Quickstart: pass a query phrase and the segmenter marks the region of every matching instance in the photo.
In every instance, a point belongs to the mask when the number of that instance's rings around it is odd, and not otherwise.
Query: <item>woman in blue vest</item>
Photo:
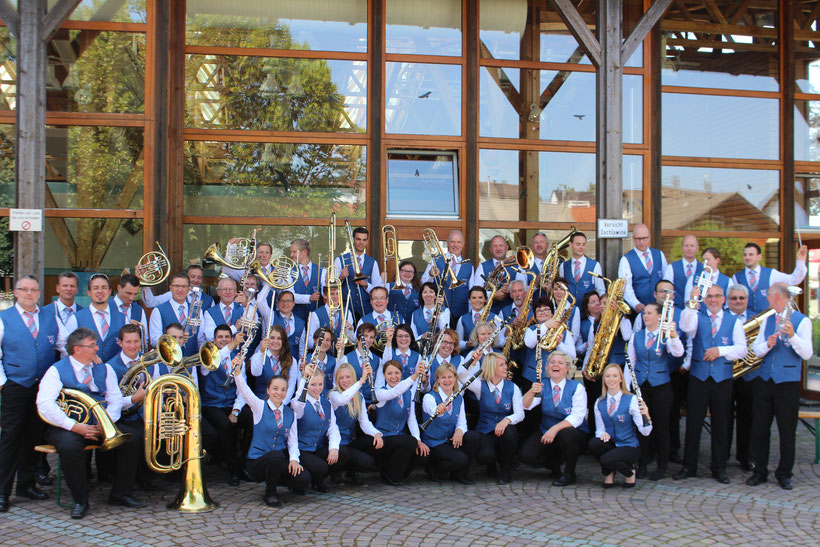
[[[461,341],[461,346],[458,350],[463,351],[471,348],[470,343],[472,331],[479,320],[487,301],[487,297],[483,287],[475,286],[470,289],[468,295],[470,308],[467,313],[461,316],[457,323],[456,330]],[[501,321],[497,317],[495,313],[490,311],[486,317],[486,321]]]
[[[587,410],[587,396],[583,386],[580,382],[568,379],[569,370],[573,363],[572,358],[564,352],[556,351],[549,356],[547,368],[549,380],[543,383],[534,383],[528,392],[523,396],[523,404],[527,411],[541,405],[541,418],[540,428],[529,436],[522,444],[519,455],[522,462],[533,467],[544,466],[551,469],[553,476],[559,477],[551,484],[561,487],[576,483],[575,469],[578,458],[588,445],[588,429],[585,417]],[[546,391],[546,400],[541,394]],[[565,467],[561,474],[561,464]]]
[[[372,450],[380,450],[383,445],[382,433],[370,422],[364,399],[359,391],[373,371],[369,364],[363,368],[363,376],[357,379],[356,372],[352,365],[345,363],[338,366],[335,371],[335,386],[329,393],[329,399],[334,412],[341,439],[340,445],[347,448],[348,456],[346,478],[359,487],[365,485],[358,473],[376,470],[375,459],[367,451]],[[331,471],[331,480],[336,484],[342,483],[338,471]],[[365,436],[355,438],[357,422]]]
[[[459,340],[458,335],[455,330],[448,328],[441,334],[442,338],[437,354],[432,356],[428,365],[430,369],[430,373],[431,377],[435,378],[437,368],[444,363],[449,363],[458,369],[463,359],[456,350],[459,344]]]
[[[545,295],[534,304],[536,324],[529,327],[525,334],[524,339],[525,346],[528,348],[520,386],[526,392],[537,379],[537,351],[541,351],[542,378],[544,378],[549,352],[543,349],[537,350],[536,346],[543,337],[551,333],[554,329],[558,328],[560,324],[553,315],[553,304]],[[574,343],[568,327],[555,349],[567,353],[573,360],[575,356],[575,348]]]
[[[284,403],[288,390],[288,382],[283,376],[274,376],[268,382],[264,399],[257,397],[248,386],[244,376],[240,371],[235,376],[237,390],[253,413],[253,435],[246,465],[246,469],[253,480],[264,481],[266,486],[263,498],[264,503],[271,507],[281,506],[277,493],[277,486],[281,481],[296,493],[303,493],[311,482],[311,474],[300,465],[299,439],[294,411]],[[234,364],[238,364],[238,359],[234,359]]]
[[[602,473],[605,477],[602,486],[607,489],[614,486],[615,473],[619,472],[626,477],[623,488],[634,488],[636,481],[635,466],[641,454],[637,432],[646,438],[652,430],[652,423],[644,428],[642,415],[649,418],[648,408],[627,390],[622,370],[618,364],[608,364],[602,374],[604,386],[601,397],[596,401],[594,412],[597,435],[589,441],[589,449],[592,455],[600,461]]]
[[[346,465],[349,455],[347,448],[340,446],[340,435],[333,409],[329,400],[323,393],[325,379],[321,373],[313,374],[313,367],[308,367],[306,374],[299,382],[297,392],[291,403],[298,424],[300,457],[301,463],[310,473],[313,488],[318,492],[327,493],[329,489],[323,481],[333,467],[340,469]],[[305,388],[307,392],[304,403],[300,401],[300,395]],[[306,386],[307,378],[311,379]]]
[[[404,477],[412,470],[411,463],[415,453],[425,458],[429,453],[429,449],[421,440],[411,395],[411,389],[420,374],[426,369],[421,363],[410,377],[402,379],[403,371],[399,361],[392,360],[385,363],[381,372],[386,382],[384,386],[375,390],[376,410],[375,426],[381,432],[383,439],[383,447],[375,453],[382,479],[385,483],[392,486],[400,486]]]
[[[412,348],[416,345],[412,330],[407,324],[402,324],[392,329],[388,329],[387,338],[387,342],[381,364],[377,373],[375,381],[376,390],[385,385],[385,379],[383,374],[384,364],[391,360],[396,360],[402,365],[402,380],[413,374],[419,361],[420,357],[419,353]]]
[[[357,377],[364,378],[363,369],[364,365],[377,366],[379,360],[370,349],[376,337],[377,332],[376,327],[369,323],[363,323],[357,330],[357,334],[355,350],[337,359],[337,367],[344,363],[349,363],[355,370]],[[365,401],[369,405],[375,402],[371,387],[371,383],[369,380],[362,385],[361,393]]]
[[[317,357],[317,364],[325,380],[325,392],[333,389],[334,375],[337,361],[331,350],[332,344],[332,335],[329,328],[324,327],[317,330],[314,335],[314,348],[317,343],[319,346]],[[313,356],[313,352],[307,352],[303,357],[299,367],[300,372],[300,376],[304,376],[305,367],[310,363]],[[334,350],[337,355],[341,355],[344,349],[343,341],[338,340]]]
[[[455,367],[448,363],[438,367],[435,373],[435,382],[431,391],[424,396],[422,403],[422,418],[425,422],[434,414],[438,415],[422,433],[422,440],[430,449],[428,464],[428,472],[432,481],[439,482],[449,477],[463,484],[474,484],[469,475],[470,464],[475,457],[481,435],[475,431],[468,431],[463,396],[458,396],[447,407],[443,404],[453,393],[457,384],[457,376]]]
[[[437,291],[435,285],[431,282],[427,282],[422,285],[420,291],[420,307],[415,310],[410,317],[410,322],[414,336],[421,343],[422,340],[427,338],[427,334],[430,328],[430,322],[434,313],[438,301],[438,305],[442,307],[437,323],[433,328],[433,335],[450,326],[450,311],[445,307],[443,294],[437,299]]]
[[[593,320],[597,321],[600,318],[601,308],[600,296],[594,292],[589,292],[584,295],[580,304],[581,317],[580,330],[579,334],[576,338],[576,357],[579,362],[583,362],[586,352],[592,346],[591,329]]]
[[[251,359],[251,374],[254,380],[254,392],[259,398],[263,397],[270,379],[276,376],[282,376],[288,383],[288,388],[284,403],[289,403],[294,394],[299,377],[299,371],[297,362],[291,355],[287,336],[284,329],[279,325],[273,325],[270,329],[266,338],[262,340],[256,352]]]
[[[658,340],[662,335],[659,324],[662,307],[659,303],[648,303],[642,312],[645,328],[634,334],[627,348],[630,361],[634,366],[637,382],[640,387],[645,402],[655,418],[656,425],[650,437],[640,439],[641,454],[639,470],[639,475],[643,476],[653,452],[657,454],[657,469],[649,476],[650,480],[659,480],[665,476],[670,456],[670,438],[669,427],[673,392],[670,373],[677,367],[675,358],[683,355],[684,347],[678,335],[676,325],[673,320],[666,343],[658,345]]]
[[[476,431],[482,435],[476,457],[479,463],[487,465],[490,475],[497,470],[498,484],[508,484],[511,480],[511,473],[518,444],[519,434],[516,426],[524,417],[521,392],[517,386],[507,379],[508,367],[506,359],[499,352],[484,356],[481,366],[481,377],[467,388],[477,398],[479,406],[479,415]]]
[[[399,263],[399,276],[404,289],[395,289],[395,282],[386,283],[386,287],[389,291],[389,299],[388,308],[392,314],[406,318],[411,316],[414,311],[419,305],[419,296],[420,284],[415,265],[409,260],[404,260]]]

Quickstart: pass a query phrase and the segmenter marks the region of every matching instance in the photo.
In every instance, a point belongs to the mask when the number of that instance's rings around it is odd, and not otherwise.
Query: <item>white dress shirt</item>
[[[784,283],[790,286],[799,285],[804,279],[807,273],[807,269],[806,262],[797,260],[794,271],[790,274],[786,274],[775,269],[772,269],[769,282],[769,286],[776,283]],[[761,267],[759,265],[752,269],[745,268],[747,282],[751,272],[754,272],[756,280],[760,281]],[[737,284],[736,275],[732,275],[732,284]]]
[[[159,337],[163,334],[162,321],[160,311],[154,309],[151,314],[149,327],[151,343],[152,347],[156,347]],[[171,301],[171,307],[176,317],[176,321],[185,326],[185,321],[180,321],[180,316],[179,309],[182,305],[187,318],[190,308],[186,299],[186,303],[181,304],[175,301]],[[197,335],[197,347],[200,348],[206,342],[203,315],[201,308],[199,314],[200,326]]]
[[[381,408],[390,401],[402,395],[416,383],[411,377],[408,377],[393,387],[386,386],[382,388],[378,388],[373,391],[373,396],[377,402],[377,408]],[[408,415],[407,424],[410,433],[416,440],[420,440],[420,434],[415,412],[415,407],[411,397],[411,401],[406,410]]]
[[[360,379],[349,388],[343,392],[336,389],[331,390],[328,396],[334,411],[339,408],[348,404],[354,397],[358,395],[362,385],[362,380]],[[382,433],[373,425],[368,416],[365,402],[361,398],[361,410],[358,417],[358,422],[363,433],[372,437],[378,436]]]
[[[618,273],[618,278],[626,278],[626,284],[624,294],[624,300],[628,305],[634,309],[640,303],[636,297],[632,283],[632,272],[630,264],[626,256],[622,256],[619,262]],[[658,251],[661,257],[661,265],[655,264],[652,265],[652,272],[656,271],[660,267],[661,272],[665,271],[668,264],[665,256],[662,251]],[[636,251],[643,262],[642,252],[636,249]],[[650,257],[652,256],[651,252],[651,248],[648,247],[646,252],[650,252]]]
[[[808,360],[813,354],[812,325],[810,318],[806,317],[795,331],[794,335],[789,340],[789,344],[794,352],[804,360]],[[768,347],[767,341],[768,337],[765,334],[765,329],[761,328],[753,344],[753,350],[757,356],[762,358],[772,349]]]
[[[434,416],[438,405],[435,400],[434,396],[430,393],[424,395],[422,402],[422,408],[423,412],[430,416]],[[463,399],[462,402],[457,419],[456,430],[461,430],[463,434],[467,432],[467,427],[465,407]],[[440,387],[438,393],[443,403],[449,398]]]
[[[689,265],[691,265],[691,274],[687,279],[687,284],[691,280],[697,277],[697,270],[699,265],[702,266],[697,259],[688,262],[684,257],[681,260],[684,276]],[[663,271],[663,279],[670,282],[675,283],[675,274],[673,266],[674,263],[670,264],[667,264]],[[688,293],[686,293],[685,300],[688,300]]]
[[[587,412],[587,397],[586,392],[582,383],[578,382],[575,390],[572,396],[572,405],[570,414],[565,419],[572,427],[577,428],[582,424]],[[559,387],[561,397],[563,398],[564,390],[566,386],[566,379],[562,379],[557,385],[551,378],[544,384],[542,393],[547,399],[546,404],[552,404],[552,395],[555,385]],[[535,396],[530,405],[524,409],[531,410],[542,403],[542,396]]]
[[[59,298],[55,302],[55,315],[57,319],[59,325],[65,325],[63,319],[66,309],[71,309],[71,317],[78,312],[76,301],[70,306],[66,306]]]
[[[514,425],[520,422],[524,419],[524,408],[522,402],[522,395],[518,386],[513,383],[512,413],[504,418],[509,418],[510,424]],[[476,398],[480,401],[482,392],[482,384],[486,383],[490,392],[492,392],[496,389],[503,393],[504,385],[508,380],[503,379],[497,384],[479,379],[470,384],[467,389],[475,394]]]
[[[733,329],[733,340],[731,345],[723,346],[715,346],[718,348],[720,357],[724,357],[728,360],[734,360],[742,358],[747,354],[747,346],[742,321],[735,321]],[[680,321],[681,323],[680,328],[692,339],[697,335],[699,311],[687,307],[682,311]],[[717,316],[716,323],[719,332],[724,317],[724,313],[729,314],[721,308],[715,315]],[[688,370],[691,363],[684,363],[683,367]],[[707,309],[707,317],[712,314]]]
[[[131,320],[132,306],[139,310],[139,323],[143,326],[145,335],[148,336],[148,324],[146,315],[144,309],[135,301],[127,308],[128,312],[125,318],[125,324],[129,324]],[[123,303],[118,294],[113,297],[116,309],[122,312]]]
[[[651,433],[652,427],[651,423],[645,427],[643,425],[643,419],[638,404],[637,397],[633,397],[630,402],[629,413],[632,418],[633,422],[642,436],[647,436]],[[597,401],[594,407],[594,412],[596,428],[596,437],[601,438],[606,431]],[[606,408],[609,408],[610,403],[610,399],[614,399],[615,406],[616,410],[620,404],[622,392],[618,391],[615,395],[607,394]]]
[[[202,330],[204,330],[205,338],[208,341],[213,341],[215,332],[217,325],[210,313],[204,313],[203,316],[204,320]],[[233,303],[229,306],[227,306],[221,302],[215,306],[218,307],[220,316],[224,319],[225,310],[229,309],[229,317],[231,317],[234,309],[234,305],[239,306],[237,303]],[[237,331],[235,324],[231,324],[230,327],[232,335],[235,335]]]
[[[257,397],[249,387],[244,375],[238,375],[235,380],[238,394],[240,395],[252,411],[254,424],[258,424],[262,419],[266,404],[272,410],[279,410],[282,416],[284,416],[284,407],[287,403],[277,407],[268,399],[263,400]],[[298,441],[297,420],[295,416],[293,423],[288,433],[287,442],[287,449],[290,461],[299,462],[300,454]]]
[[[321,268],[319,268],[319,275],[320,279],[313,279],[313,274],[312,270],[313,264],[311,260],[306,265],[308,269],[308,287],[311,291],[307,294],[300,294],[295,292],[292,287],[285,290],[293,294],[295,303],[297,304],[311,304],[310,298],[313,292],[319,292],[321,289]],[[299,284],[305,282],[302,276],[303,272],[303,265],[297,263],[297,267],[298,273],[296,283]]]
[[[292,399],[290,403],[297,420],[303,418],[306,405],[310,405],[314,407],[319,401],[307,393],[305,402],[300,402],[298,397],[305,388],[305,379],[300,379],[297,389],[296,396]],[[330,421],[326,433],[328,440],[328,446],[329,450],[339,450],[341,437],[336,421],[335,413],[331,404]]]

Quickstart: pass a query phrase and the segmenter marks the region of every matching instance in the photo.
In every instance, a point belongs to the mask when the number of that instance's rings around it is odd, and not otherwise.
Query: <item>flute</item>
[[[637,380],[635,371],[627,351],[626,356],[626,367],[629,369],[631,377],[631,384],[633,391],[639,402],[643,405],[645,405]],[[651,421],[647,415],[641,414],[644,428],[651,425]],[[625,344],[625,350],[628,350],[628,344]]]

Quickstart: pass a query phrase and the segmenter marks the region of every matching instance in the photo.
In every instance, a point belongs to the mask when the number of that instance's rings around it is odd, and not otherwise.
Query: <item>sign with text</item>
[[[611,239],[626,238],[628,235],[628,221],[625,219],[598,219],[597,227],[598,229],[597,237],[603,239]]]
[[[42,231],[43,210],[39,209],[10,209],[9,222],[9,231],[34,232],[38,232]]]

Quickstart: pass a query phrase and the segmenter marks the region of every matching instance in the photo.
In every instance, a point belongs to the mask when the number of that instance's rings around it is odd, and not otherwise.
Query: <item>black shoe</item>
[[[318,482],[313,485],[314,490],[321,493],[327,493],[329,492],[329,488],[323,483],[325,482]]]
[[[657,481],[665,478],[667,471],[667,467],[659,467],[653,472],[649,475],[649,480],[653,481]],[[639,478],[641,477],[636,477]]]
[[[622,488],[626,489],[633,488],[636,486],[636,482],[628,483],[629,482],[625,482],[622,484]]]
[[[501,485],[505,485],[511,483],[511,474],[509,469],[503,468],[499,468],[498,473],[497,484]]]
[[[741,469],[745,472],[753,472],[754,470],[754,464],[750,462],[739,462],[739,465]]]
[[[683,462],[682,458],[676,453],[672,453],[669,458],[669,461],[674,462],[672,463],[682,464]]]
[[[561,478],[562,474],[560,466],[559,467],[551,469],[550,478],[556,479]]]
[[[681,480],[693,477],[696,477],[696,473],[692,471],[685,467],[673,476],[673,480]]]
[[[266,505],[270,507],[279,507],[282,505],[277,495],[275,494],[263,496],[263,500]]]
[[[10,503],[9,496],[4,495],[0,495],[0,512],[8,512],[8,511],[10,507]]]
[[[459,483],[461,484],[468,485],[474,485],[475,483],[469,476],[467,473],[461,473],[456,476],[454,480]]]
[[[336,485],[340,485],[344,483],[342,476],[341,471],[337,470],[335,470],[330,472],[330,480],[331,484]]]
[[[564,473],[561,477],[553,482],[552,485],[558,487],[564,487],[576,483],[576,475],[573,473]]]
[[[767,476],[757,473],[753,473],[751,477],[746,480],[746,485],[751,486],[757,486],[767,481]]]
[[[637,469],[636,476],[636,478],[641,479],[643,479],[647,477],[647,466],[645,465],[639,465]]]
[[[34,478],[35,483],[39,486],[50,486],[54,483],[53,479],[44,473],[37,473]]]
[[[403,482],[399,481],[396,481],[391,478],[385,473],[382,470],[381,475],[382,481],[391,486],[401,486]]]
[[[778,478],[778,483],[781,488],[785,490],[792,490],[793,486],[791,478],[783,477],[785,478]]]
[[[367,486],[366,482],[364,481],[359,473],[355,471],[348,471],[344,476],[353,484],[360,487]]]
[[[712,473],[712,477],[718,482],[722,484],[729,484],[730,482],[729,478],[725,471],[717,471]]]
[[[604,481],[603,483],[602,481],[602,487],[605,489],[613,488],[615,486],[614,482],[612,483],[608,483]]]
[[[34,486],[30,486],[30,487],[24,490],[17,490],[16,493],[17,496],[24,497],[33,500],[39,500],[37,501],[48,499],[48,495]]]
[[[240,478],[237,474],[233,474],[228,480],[227,482],[229,486],[238,486],[240,482]]]
[[[146,502],[127,495],[118,495],[111,493],[108,500],[109,505],[121,506],[131,508],[139,508],[145,506]]]
[[[255,482],[250,476],[246,469],[242,468],[240,472],[240,478],[245,481],[248,482]]]
[[[87,512],[89,507],[87,503],[85,504],[74,502],[70,514],[71,518],[76,519],[81,519],[85,516]]]

